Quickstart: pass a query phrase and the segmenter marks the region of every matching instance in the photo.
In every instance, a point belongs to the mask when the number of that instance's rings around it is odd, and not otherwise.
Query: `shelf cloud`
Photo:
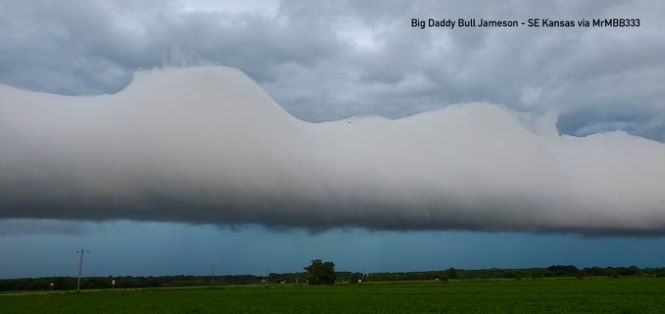
[[[306,122],[287,113],[253,81],[237,70],[221,67],[197,67],[137,72],[131,84],[117,93],[94,96],[66,96],[28,91],[0,84],[0,218],[29,218],[102,221],[120,219],[221,224],[255,223],[274,228],[303,228],[315,231],[333,228],[357,227],[375,230],[445,230],[512,231],[539,233],[574,233],[595,236],[617,235],[656,236],[665,235],[665,144],[622,132],[599,133],[581,137],[558,135],[556,114],[532,115],[490,103],[463,103],[398,119],[370,116],[318,123]]]

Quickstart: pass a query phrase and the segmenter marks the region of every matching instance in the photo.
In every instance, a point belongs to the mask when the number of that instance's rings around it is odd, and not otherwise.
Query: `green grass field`
[[[233,286],[209,288],[175,289],[124,290],[71,293],[59,293],[36,295],[10,295],[0,296],[0,313],[241,313],[505,313],[532,313],[536,312],[561,313],[665,313],[665,279],[651,278],[635,278],[613,279],[598,278],[581,280],[571,279],[435,282],[381,283],[365,283],[358,285],[316,286]]]

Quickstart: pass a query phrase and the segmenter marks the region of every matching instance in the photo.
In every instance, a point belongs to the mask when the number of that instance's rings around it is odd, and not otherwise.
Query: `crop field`
[[[265,313],[505,313],[532,313],[536,312],[555,313],[665,313],[665,279],[655,278],[594,278],[585,280],[567,279],[520,280],[429,282],[367,283],[355,285],[316,286],[275,285],[263,286],[230,286],[207,288],[88,291],[79,293],[56,293],[15,295],[0,295],[0,313]]]

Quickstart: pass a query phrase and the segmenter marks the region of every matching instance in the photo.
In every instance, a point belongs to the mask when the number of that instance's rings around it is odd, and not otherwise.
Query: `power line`
[[[83,261],[84,255],[85,253],[89,253],[90,252],[83,249],[80,250],[76,252],[79,253],[80,253],[80,257],[79,270],[77,284],[77,291],[80,291],[80,287],[82,272]]]

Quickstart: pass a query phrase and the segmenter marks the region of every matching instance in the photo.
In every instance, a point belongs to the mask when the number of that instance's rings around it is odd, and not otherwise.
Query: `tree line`
[[[647,268],[641,269],[635,266],[625,267],[594,267],[579,269],[574,266],[555,265],[545,268],[513,269],[504,269],[494,268],[490,269],[470,270],[450,268],[446,270],[418,272],[390,272],[376,273],[340,272],[334,270],[334,263],[314,260],[310,266],[305,267],[304,272],[290,273],[271,273],[267,276],[245,275],[201,276],[180,275],[176,276],[131,276],[87,277],[83,279],[81,285],[81,289],[111,289],[112,280],[116,281],[116,288],[141,288],[197,286],[222,285],[275,284],[321,284],[350,283],[355,284],[370,281],[407,281],[430,280],[446,281],[452,280],[493,279],[511,278],[516,279],[536,279],[554,277],[572,277],[583,278],[589,276],[599,276],[616,278],[634,276],[665,277],[665,268]],[[50,284],[53,283],[53,290],[76,290],[76,277],[46,277],[40,278],[0,279],[0,291],[16,291],[51,290]]]

